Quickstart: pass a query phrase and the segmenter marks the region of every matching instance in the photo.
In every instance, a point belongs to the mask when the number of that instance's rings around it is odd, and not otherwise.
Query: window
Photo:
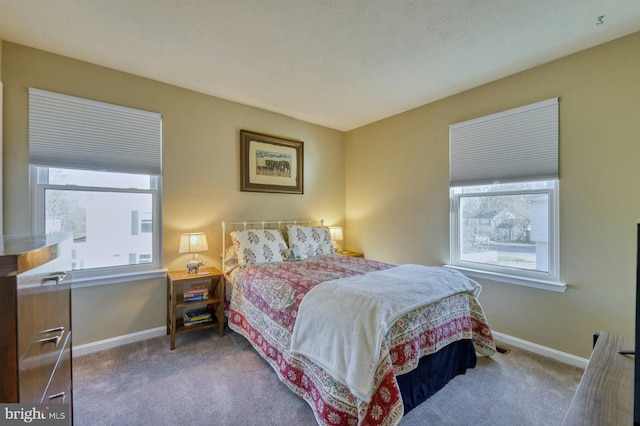
[[[559,185],[557,169],[558,123],[558,99],[554,99],[450,126],[451,196],[451,255],[450,266],[458,268],[471,276],[560,291],[565,291],[566,285],[559,282]]]
[[[548,281],[557,280],[557,216],[558,184],[557,180],[458,187],[451,189],[452,207],[451,227],[452,231],[452,264],[460,267],[491,272],[498,274],[513,275]]]
[[[34,166],[35,190],[36,222],[38,230],[45,233],[63,232],[72,234],[75,254],[73,264],[74,270],[81,270],[153,263],[158,254],[151,255],[157,242],[153,237],[160,232],[154,226],[153,213],[138,214],[142,211],[150,212],[157,211],[158,189],[159,178],[155,176],[55,168]],[[145,219],[138,220],[139,215]],[[132,224],[133,217],[136,221]],[[135,226],[136,232],[132,232]]]
[[[29,93],[29,159],[31,167],[31,189],[33,201],[33,229],[39,233],[69,232],[73,238],[73,269],[88,277],[117,275],[149,271],[160,267],[161,116],[158,114],[30,88]]]

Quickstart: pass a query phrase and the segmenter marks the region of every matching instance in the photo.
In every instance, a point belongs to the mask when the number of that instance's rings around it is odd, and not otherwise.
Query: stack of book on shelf
[[[203,285],[198,286],[192,286],[187,289],[185,289],[183,293],[185,302],[191,302],[207,300],[208,298],[208,288]]]
[[[204,309],[202,310],[188,312],[183,313],[184,326],[192,326],[197,324],[201,324],[211,322],[213,318],[210,312]]]

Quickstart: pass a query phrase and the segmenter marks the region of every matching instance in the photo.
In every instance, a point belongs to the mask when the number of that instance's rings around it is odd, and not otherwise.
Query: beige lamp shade
[[[181,234],[180,238],[179,251],[180,254],[189,253],[196,253],[206,251],[209,249],[208,246],[206,236],[203,232],[198,232],[196,233],[189,233]]]
[[[329,230],[330,228],[331,237],[333,241],[342,241],[343,239],[343,235],[342,228],[340,227],[330,227]]]

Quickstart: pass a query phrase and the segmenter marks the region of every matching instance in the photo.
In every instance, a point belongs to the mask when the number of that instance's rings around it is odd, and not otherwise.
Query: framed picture
[[[264,192],[299,194],[303,194],[303,142],[299,141],[252,132],[245,130],[240,130],[240,136],[241,148],[240,152],[241,184],[241,191]]]

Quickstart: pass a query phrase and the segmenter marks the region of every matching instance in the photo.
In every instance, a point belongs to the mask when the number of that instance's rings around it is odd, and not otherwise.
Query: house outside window
[[[500,274],[516,274],[526,277],[545,280],[554,279],[557,265],[554,261],[557,248],[555,243],[557,226],[549,226],[557,223],[558,180],[506,184],[484,185],[452,188],[452,264],[466,268],[484,270]]]
[[[143,233],[152,233],[153,231],[153,225],[152,212],[148,211],[150,212],[143,212],[142,215],[140,222],[140,232]]]
[[[140,210],[131,210],[131,235],[137,235],[141,233],[153,233],[153,227],[152,212],[140,212]]]
[[[158,210],[158,177],[154,176],[42,167],[34,167],[35,187],[36,222],[45,234],[61,232],[72,234],[74,245],[74,269],[80,270],[153,263],[154,239],[153,213],[145,213],[141,216],[149,219],[138,220],[140,211],[151,212]],[[136,220],[134,233],[131,220],[134,216]]]

